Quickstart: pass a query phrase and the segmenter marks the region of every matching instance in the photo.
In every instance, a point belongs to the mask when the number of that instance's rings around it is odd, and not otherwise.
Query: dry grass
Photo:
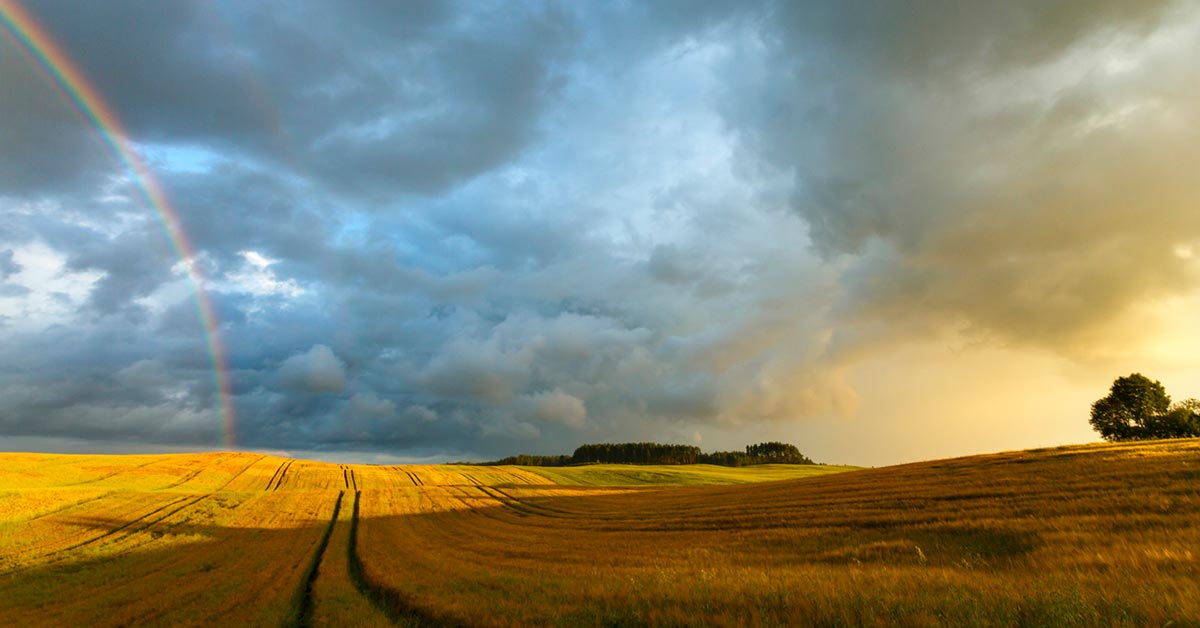
[[[354,494],[348,491],[314,583],[313,592],[314,613],[311,624],[321,626],[374,627],[389,626],[393,624],[384,613],[373,605],[348,576],[350,572],[351,529],[354,512]]]
[[[750,469],[597,466],[554,470],[508,467],[340,465],[239,454],[180,456],[41,456],[0,453],[0,621],[1,625],[201,625],[219,623],[277,625],[305,610],[313,625],[630,626],[959,626],[1195,626],[1200,618],[1200,440],[1128,445],[1096,445],[999,454],[754,484],[733,484],[806,472],[798,468]]]

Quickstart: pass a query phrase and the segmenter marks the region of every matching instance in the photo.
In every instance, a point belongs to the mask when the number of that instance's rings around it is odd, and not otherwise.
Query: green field
[[[587,486],[626,486],[649,485],[676,486],[696,486],[726,484],[738,484],[806,478],[856,469],[857,467],[834,465],[760,465],[736,468],[711,465],[643,465],[596,464],[566,467],[518,467],[525,470],[542,476],[557,484]]]

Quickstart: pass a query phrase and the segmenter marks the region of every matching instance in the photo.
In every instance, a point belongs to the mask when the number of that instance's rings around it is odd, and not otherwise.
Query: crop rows
[[[243,454],[83,457],[0,454],[0,625],[354,625],[358,626],[729,625],[1191,625],[1200,615],[1200,442],[1196,440],[1017,452],[834,474],[807,468],[728,469],[596,466],[548,470],[510,467],[344,465]],[[743,482],[789,474],[802,478],[749,485]]]

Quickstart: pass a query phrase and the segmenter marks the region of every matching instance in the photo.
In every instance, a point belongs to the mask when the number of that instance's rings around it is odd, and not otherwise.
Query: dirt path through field
[[[314,598],[314,585],[333,531],[338,522],[345,492],[339,490],[329,523],[317,544],[309,564],[301,579],[301,583],[294,597],[292,612],[285,623],[289,628],[308,627],[313,626]]]
[[[350,574],[351,532],[354,516],[354,508],[351,502],[358,499],[357,493],[344,492],[341,507],[332,528],[324,555],[310,587],[311,611],[308,617],[312,626],[334,626],[381,627],[394,625],[390,618],[373,604],[370,599],[359,590]]]

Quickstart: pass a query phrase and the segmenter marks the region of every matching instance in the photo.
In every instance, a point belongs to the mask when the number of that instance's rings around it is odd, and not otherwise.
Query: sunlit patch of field
[[[637,467],[606,465],[560,468],[344,465],[243,454],[156,456],[54,456],[0,453],[0,626],[148,625],[785,626],[959,625],[966,626],[1196,626],[1200,618],[1200,439],[1150,443],[1064,447],[850,471],[835,467]]]
[[[680,466],[651,466],[608,464],[597,464],[571,467],[521,467],[533,473],[540,475],[558,484],[604,486],[653,485],[698,486],[725,484],[736,484],[804,478],[852,470],[858,467],[831,465],[762,465],[736,468],[703,464]]]

